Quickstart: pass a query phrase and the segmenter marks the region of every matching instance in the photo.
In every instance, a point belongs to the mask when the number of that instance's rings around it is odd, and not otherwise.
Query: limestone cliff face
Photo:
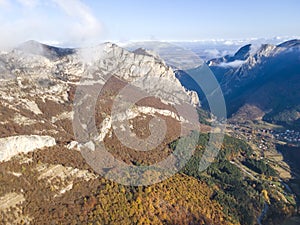
[[[47,136],[43,136],[33,135],[28,136],[24,135],[25,136],[16,136],[5,138],[0,139],[0,162],[9,160],[11,157],[20,153],[27,153],[43,147],[50,147],[56,145],[55,139],[51,137]]]
[[[1,119],[0,138],[12,138],[10,139],[0,139],[4,150],[5,160],[21,152],[26,152],[46,146],[55,145],[55,141],[70,143],[73,139],[72,122],[73,117],[72,106],[72,96],[78,85],[82,86],[91,87],[96,84],[103,85],[113,76],[128,84],[132,84],[142,90],[146,90],[147,94],[156,98],[168,105],[175,105],[183,102],[193,105],[199,105],[197,93],[186,90],[175,76],[173,71],[159,56],[145,50],[139,50],[135,52],[131,52],[111,43],[105,43],[91,48],[75,49],[66,49],[49,46],[33,41],[29,41],[9,52],[0,52],[0,109]],[[138,112],[135,117],[141,115],[161,111],[153,106],[147,112]],[[174,113],[166,109],[162,112],[167,116],[176,117]],[[104,138],[108,131],[100,135]],[[32,147],[27,143],[33,142]],[[46,140],[43,136],[47,136]]]
[[[134,85],[143,89],[147,88],[147,92],[152,95],[160,98],[171,105],[179,101],[179,100],[191,103],[195,105],[199,104],[199,100],[194,93],[186,91],[174,74],[173,70],[158,56],[148,51],[138,50],[134,52],[130,52],[111,43],[106,43],[93,48],[77,50],[76,60],[86,62],[85,73],[84,75],[87,83],[95,81],[107,80],[108,76],[113,75],[119,78],[130,83],[134,83]]]
[[[141,85],[150,85],[155,89],[161,89],[169,95],[173,94],[176,98],[196,104],[200,103],[194,93],[187,92],[179,81],[170,67],[166,65],[164,61],[157,56],[149,54],[141,54],[139,50],[136,53],[128,51],[111,43],[102,44],[94,47],[81,49],[62,49],[56,48],[31,41],[10,52],[0,54],[0,68],[2,85],[0,89],[1,94],[7,95],[7,89],[10,89],[14,83],[14,93],[10,93],[10,98],[15,97],[20,97],[24,95],[35,95],[40,94],[53,96],[52,98],[59,102],[66,100],[65,94],[69,87],[69,84],[78,84],[79,80],[84,77],[85,83],[80,83],[89,85],[100,81],[104,82],[108,76],[113,75],[127,82],[137,82]],[[28,87],[27,92],[21,91],[20,89]],[[8,88],[6,84],[11,84]],[[158,96],[163,97],[168,98],[165,96]]]

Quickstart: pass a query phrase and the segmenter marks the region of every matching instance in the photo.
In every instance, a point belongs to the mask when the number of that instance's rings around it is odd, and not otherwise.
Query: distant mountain
[[[218,80],[225,97],[228,113],[229,117],[245,105],[252,105],[257,107],[265,113],[264,119],[272,122],[286,124],[284,125],[293,124],[297,120],[299,124],[300,110],[300,40],[292,40],[276,45],[264,44],[260,46],[254,46],[249,44],[241,48],[233,55],[227,55],[223,57],[209,60],[207,64],[213,72]],[[205,103],[205,98],[197,86],[187,77],[183,71],[178,71],[177,76],[188,89],[197,90],[204,106],[208,107]]]

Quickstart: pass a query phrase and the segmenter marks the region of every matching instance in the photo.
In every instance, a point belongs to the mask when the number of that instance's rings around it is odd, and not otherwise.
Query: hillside
[[[257,52],[252,53],[248,50],[246,55],[239,57],[240,53],[248,49],[242,48],[234,57],[234,61],[239,60],[244,60],[243,65],[236,67],[230,67],[230,62],[225,60],[222,65],[223,69],[222,73],[227,76],[220,78],[223,89],[226,94],[226,97],[229,108],[229,113],[236,112],[237,109],[246,104],[254,105],[262,110],[266,113],[264,119],[271,122],[280,123],[287,125],[291,125],[300,118],[297,116],[287,115],[292,111],[299,112],[299,100],[300,94],[299,89],[300,63],[299,59],[300,51],[300,42],[297,40],[292,40],[276,46],[265,45],[258,49]],[[221,64],[215,64],[214,59],[208,63],[213,71],[219,74],[218,67]],[[283,114],[286,114],[285,119]]]
[[[251,147],[244,141],[226,136],[217,157],[206,171],[198,171],[202,158],[211,160],[210,154],[206,155],[204,150],[208,144],[210,128],[209,115],[202,109],[196,108],[199,103],[198,97],[195,92],[187,91],[177,78],[175,73],[160,57],[142,49],[132,52],[123,49],[112,43],[108,43],[85,49],[62,49],[30,41],[11,51],[0,55],[1,68],[0,105],[1,120],[0,133],[0,216],[5,224],[121,224],[238,224],[249,225],[256,224],[261,214],[267,225],[275,223],[294,214],[295,200],[292,194],[286,192],[276,173],[265,160],[255,160]],[[187,157],[186,152],[195,143],[195,150],[185,165],[181,159]],[[263,214],[266,203],[270,209],[267,216]],[[115,107],[117,101],[123,111]],[[101,151],[103,145],[107,151]]]
[[[141,51],[135,53],[127,51],[111,43],[107,43],[86,49],[62,49],[30,41],[9,52],[0,54],[1,69],[0,104],[1,123],[0,130],[0,218],[6,224],[77,224],[81,223],[112,224],[192,224],[231,224],[224,214],[219,203],[209,199],[211,192],[206,183],[180,173],[158,184],[147,187],[124,186],[105,178],[103,174],[119,169],[113,167],[100,171],[95,170],[80,151],[82,147],[92,153],[92,149],[86,149],[85,146],[92,146],[81,134],[78,126],[91,127],[89,118],[84,122],[84,116],[90,112],[94,119],[94,125],[98,129],[97,138],[115,158],[123,161],[129,165],[146,165],[158,162],[163,158],[167,158],[173,150],[167,146],[181,135],[179,125],[183,124],[183,131],[188,134],[191,128],[198,129],[197,121],[189,120],[188,115],[182,118],[177,109],[181,103],[194,110],[194,105],[198,104],[196,95],[185,90],[175,76],[171,68],[166,65],[163,60]],[[166,122],[167,130],[160,144],[151,151],[136,151],[125,145],[117,138],[117,132],[133,133],[142,140],[152,135],[148,123],[155,117]],[[111,116],[118,93],[126,87],[130,88],[130,96],[137,100],[127,111],[114,113],[114,122]],[[151,177],[152,173],[144,173],[139,182],[153,182],[157,177]],[[83,104],[92,104],[93,99],[88,97],[96,93],[93,113],[88,107],[86,112]],[[122,120],[129,120],[128,128],[123,125]],[[150,90],[144,94],[139,88],[145,89],[145,85]],[[148,143],[150,147],[152,138]],[[87,95],[83,95],[85,90]],[[81,97],[86,97],[81,101]]]
[[[299,129],[299,117],[300,93],[299,89],[300,83],[300,40],[291,40],[278,45],[273,45],[265,44],[260,46],[246,45],[238,50],[234,55],[229,55],[219,58],[208,60],[207,64],[214,74],[219,82],[225,98],[229,117],[243,107],[248,105],[252,106],[254,110],[258,109],[263,112],[263,119],[266,121],[283,125],[289,128]],[[206,100],[200,88],[189,78],[188,73],[193,73],[196,71],[182,71],[178,70],[176,74],[182,84],[190,90],[196,90],[204,107],[208,108]]]

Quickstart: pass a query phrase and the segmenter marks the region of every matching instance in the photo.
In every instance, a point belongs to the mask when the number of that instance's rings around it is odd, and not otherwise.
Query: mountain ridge
[[[300,63],[299,59],[300,51],[300,40],[291,40],[275,46],[264,44],[254,53],[250,54],[249,44],[238,50],[236,54],[230,59],[235,60],[242,59],[235,55],[247,49],[246,54],[248,57],[239,65],[235,67],[229,65],[225,67],[222,62],[228,63],[225,58],[212,60],[208,61],[208,64],[216,76],[219,81],[229,105],[233,105],[237,103],[236,108],[231,109],[229,108],[230,114],[234,112],[245,103],[252,103],[259,107],[265,112],[269,111],[273,108],[277,108],[278,104],[273,105],[270,99],[268,103],[263,101],[264,98],[274,98],[276,91],[275,86],[271,89],[266,87],[271,83],[277,82],[277,86],[281,89],[285,87],[296,95],[300,97],[298,92],[295,88],[291,90],[288,86],[289,81],[297,79],[300,73]],[[291,98],[296,99],[297,97],[286,94],[287,98],[285,101],[289,104]],[[266,94],[269,89],[273,93]]]
[[[272,201],[271,210],[276,210],[276,217],[266,217],[275,223],[294,211],[293,195],[284,193],[282,188],[274,192],[269,184],[272,177],[262,179],[265,175],[264,169],[251,176],[239,168],[243,159],[254,154],[251,148],[246,142],[225,135],[219,154],[207,171],[199,171],[199,164],[210,138],[207,129],[203,134],[198,121],[190,121],[185,117],[195,109],[198,99],[180,83],[171,67],[160,58],[142,49],[138,50],[137,54],[123,49],[112,43],[106,43],[89,48],[66,50],[29,41],[22,47],[0,55],[0,66],[2,73],[0,88],[0,144],[6,148],[0,150],[0,156],[4,162],[0,162],[0,175],[3,185],[0,186],[0,215],[4,223],[17,224],[71,223],[76,224],[100,223],[107,224],[220,224],[224,225],[243,224],[252,225],[260,215],[265,201]],[[147,171],[134,178],[142,184],[160,182],[150,186],[138,186],[122,185],[107,179],[92,167],[81,154],[82,146],[89,146],[94,151],[96,146],[90,138],[94,136],[104,144],[107,150],[116,159],[130,165],[142,167],[155,164],[165,159],[173,153],[179,138],[190,145],[192,136],[199,137],[193,156],[180,172],[166,180],[159,182],[161,174],[159,170],[153,175]],[[118,130],[144,140],[155,132],[151,128],[151,120],[155,117],[164,122],[167,128],[164,138],[160,144],[150,151],[135,151],[121,142],[116,134]],[[123,113],[112,114],[114,104],[120,92],[134,82],[138,83],[132,91],[130,97],[145,87],[154,90]],[[108,165],[101,169],[106,172],[124,174],[124,180],[129,179],[128,174],[117,167]],[[87,130],[91,127],[97,129],[95,133],[81,136],[76,133],[76,126]],[[186,114],[180,115],[176,107],[186,103],[190,107],[185,109]],[[235,56],[241,59],[247,57],[249,46]],[[80,103],[88,103],[77,111],[73,108],[76,100]],[[271,172],[270,168],[261,160],[254,163]],[[95,124],[83,116],[92,113]],[[112,118],[118,122],[129,121],[129,126],[118,123],[112,124]],[[83,117],[78,120],[73,119],[78,111]],[[148,145],[142,146],[144,150],[148,150]],[[181,137],[182,130],[187,136]]]

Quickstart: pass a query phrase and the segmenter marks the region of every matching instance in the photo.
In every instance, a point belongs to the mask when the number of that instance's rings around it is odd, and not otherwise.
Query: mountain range
[[[294,214],[296,206],[295,196],[283,187],[275,170],[265,160],[253,159],[255,152],[245,141],[226,135],[217,156],[206,171],[199,171],[199,166],[210,138],[211,122],[199,104],[208,109],[205,97],[197,85],[188,77],[189,72],[201,77],[201,67],[188,72],[176,69],[171,60],[165,60],[154,52],[141,48],[130,51],[109,42],[88,48],[58,48],[33,41],[29,41],[8,52],[0,53],[0,214],[1,221],[5,224],[191,224],[251,225],[258,223],[275,224]],[[212,70],[221,86],[230,116],[244,107],[251,111],[254,106],[261,111],[265,119],[277,123],[282,113],[296,111],[297,116],[299,100],[299,40],[292,40],[278,45],[262,45],[259,49],[247,44],[235,54],[207,61],[205,66]],[[128,174],[112,164],[99,171],[85,156],[87,147],[91,155],[98,150],[93,138],[103,143],[114,158],[128,165],[143,167],[157,163],[171,155],[180,140],[190,146],[194,136],[198,138],[193,156],[174,176],[161,180],[162,172],[158,170],[154,174],[146,171],[135,178],[135,184],[155,183],[151,185],[127,185]],[[129,87],[129,96],[137,101],[124,111],[114,111],[114,102],[125,95],[122,90]],[[125,185],[104,177],[105,173],[120,173]],[[158,118],[158,125],[163,120],[166,127],[165,133],[161,132],[163,127],[153,130],[153,118]],[[137,140],[147,140],[152,136],[162,142],[150,149],[153,139],[145,143]],[[189,114],[198,109],[202,124]],[[118,131],[125,135],[126,145],[119,138]],[[132,144],[144,148],[140,151],[131,148]],[[127,101],[121,98],[120,105],[126,105]],[[89,129],[96,132],[88,133]]]
[[[226,101],[228,116],[229,117],[236,113],[242,108],[250,105],[255,110],[259,109],[262,113],[264,120],[271,122],[299,128],[299,119],[300,91],[299,87],[300,83],[300,40],[291,40],[277,45],[265,44],[257,47],[250,44],[241,47],[235,54],[209,60],[206,62],[218,80]],[[188,76],[187,72],[191,73],[192,71],[179,71],[176,72],[177,76],[184,86],[189,89],[196,90],[204,107],[208,107],[202,91]]]

